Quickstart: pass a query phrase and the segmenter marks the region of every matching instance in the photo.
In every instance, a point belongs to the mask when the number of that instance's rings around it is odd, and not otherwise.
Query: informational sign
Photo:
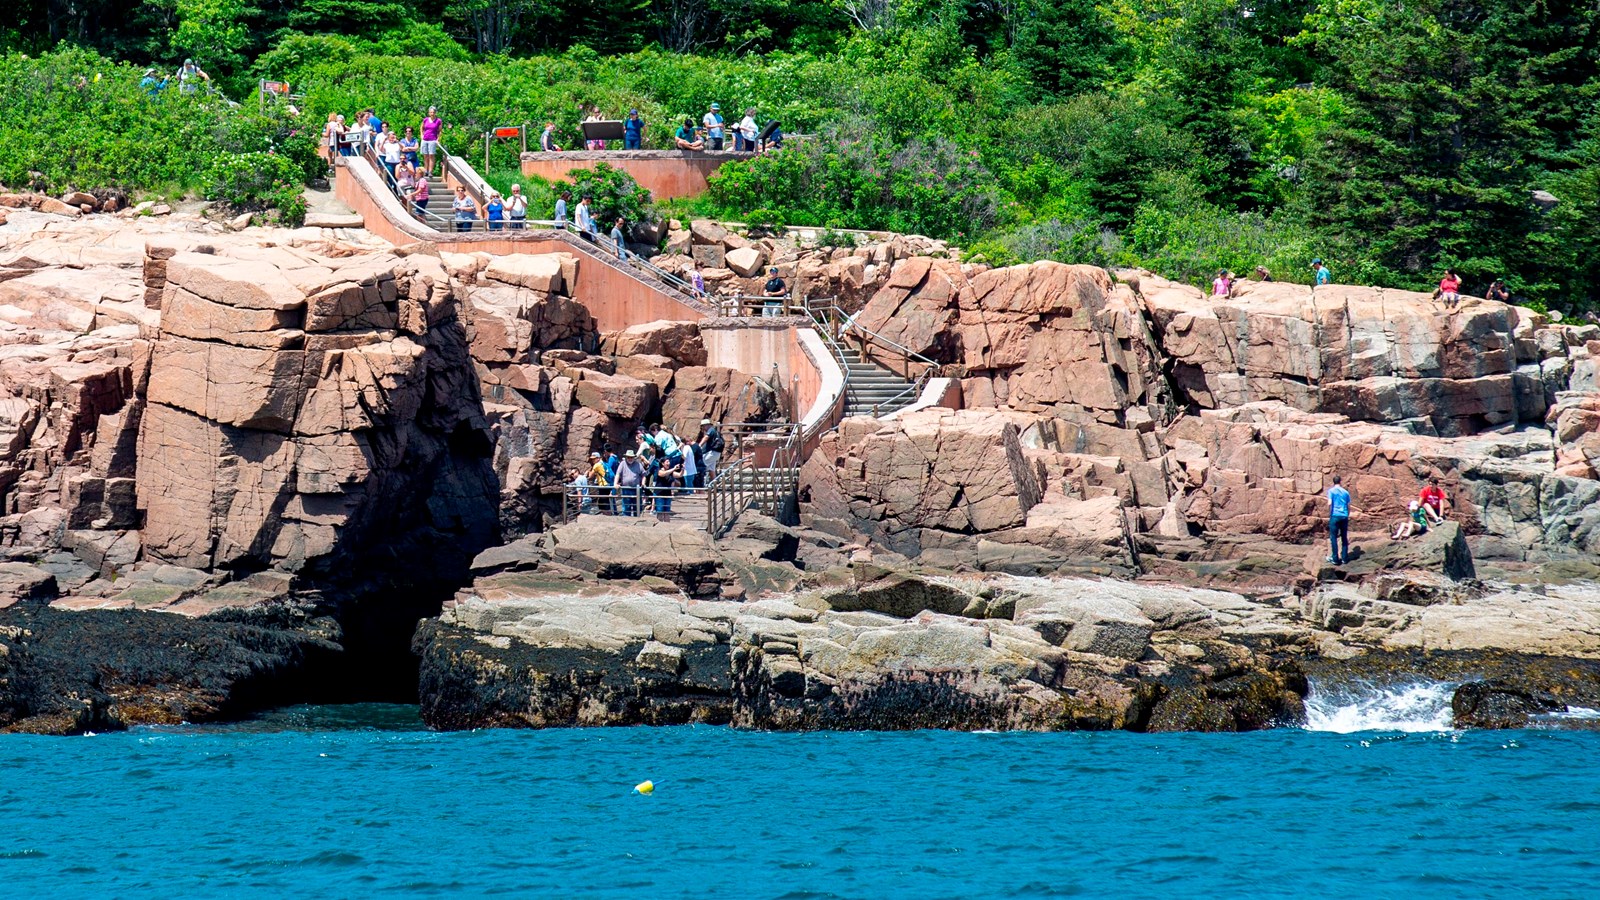
[[[623,140],[625,136],[624,122],[618,120],[596,120],[580,123],[586,140]]]
[[[520,152],[526,152],[527,148],[526,134],[528,126],[525,122],[522,126],[498,126],[484,133],[484,148],[485,172],[490,169],[490,147],[496,140],[507,140],[514,139],[520,141]]]

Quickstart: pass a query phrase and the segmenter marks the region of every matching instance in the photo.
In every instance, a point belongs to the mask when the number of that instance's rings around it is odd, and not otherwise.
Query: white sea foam
[[[1542,716],[1543,718],[1563,720],[1589,720],[1600,719],[1600,709],[1581,707],[1570,707],[1564,711],[1547,713]]]
[[[1456,685],[1451,683],[1417,680],[1383,685],[1362,683],[1336,686],[1324,686],[1313,682],[1306,698],[1306,730],[1337,733],[1374,732],[1437,732],[1453,730],[1451,701]]]

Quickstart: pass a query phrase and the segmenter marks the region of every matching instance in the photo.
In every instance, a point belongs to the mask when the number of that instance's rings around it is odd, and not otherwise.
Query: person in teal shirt
[[[1319,286],[1331,283],[1331,273],[1321,258],[1315,258],[1311,265],[1314,275],[1314,284]]]

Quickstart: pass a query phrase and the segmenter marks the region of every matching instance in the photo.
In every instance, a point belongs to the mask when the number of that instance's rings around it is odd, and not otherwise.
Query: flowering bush
[[[279,221],[293,225],[303,222],[306,209],[302,192],[300,167],[286,156],[268,152],[217,154],[206,169],[203,181],[204,194],[208,199],[219,200],[241,211],[274,211]]]

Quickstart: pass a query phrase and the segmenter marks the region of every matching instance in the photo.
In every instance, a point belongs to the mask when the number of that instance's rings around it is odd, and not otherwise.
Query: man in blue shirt
[[[625,150],[637,150],[642,149],[642,135],[645,125],[637,109],[631,109],[628,119],[624,121],[625,137]]]
[[[714,102],[710,106],[709,110],[703,118],[703,124],[706,129],[706,150],[719,151],[723,149],[724,131],[724,120],[720,113],[720,105]]]
[[[1331,273],[1321,258],[1317,258],[1312,261],[1311,267],[1314,275],[1314,284],[1320,286],[1329,284],[1331,280]]]
[[[1334,475],[1333,484],[1327,494],[1330,505],[1329,532],[1330,546],[1330,555],[1326,560],[1336,565],[1343,565],[1349,561],[1348,535],[1348,523],[1351,512],[1351,495],[1342,485],[1340,476]]]
[[[566,229],[568,225],[568,201],[570,198],[570,191],[562,191],[557,200],[555,206],[555,227],[558,229]]]

